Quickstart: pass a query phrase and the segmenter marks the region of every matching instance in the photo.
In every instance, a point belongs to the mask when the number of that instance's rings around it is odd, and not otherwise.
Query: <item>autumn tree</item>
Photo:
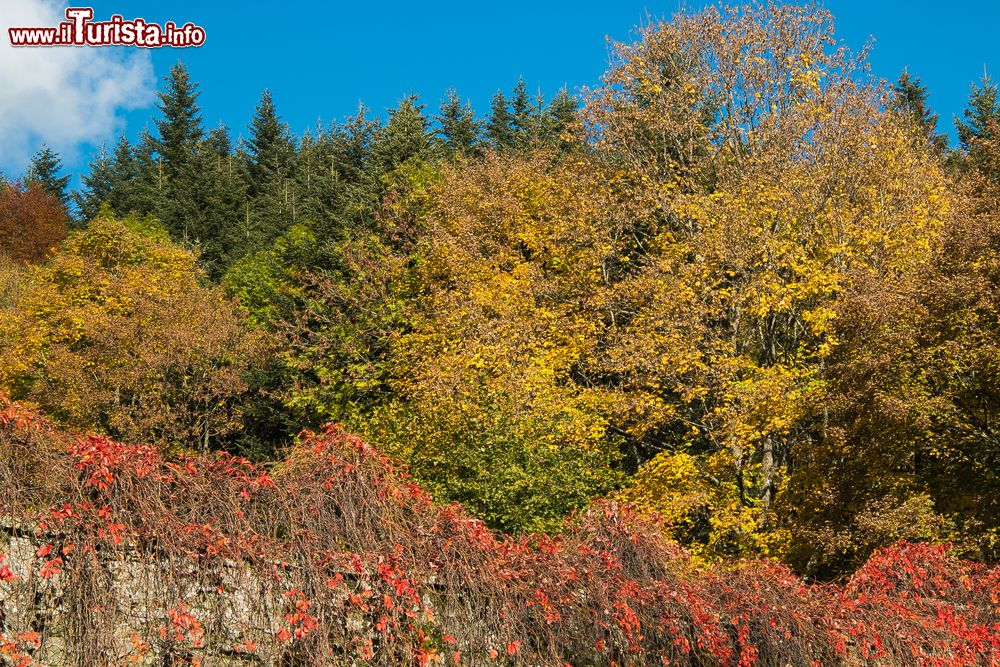
[[[33,182],[26,186],[15,181],[0,185],[0,255],[17,262],[39,262],[48,256],[66,235],[68,219],[65,207],[56,197],[48,193],[39,182]]]
[[[125,440],[154,442],[164,447],[215,448],[233,446],[242,424],[243,401],[248,399],[248,386],[242,376],[261,350],[261,341],[246,332],[235,310],[218,288],[208,288],[192,254],[171,243],[157,221],[132,217],[124,220],[96,219],[86,230],[74,233],[48,263],[32,268],[25,276],[19,298],[0,313],[0,386],[14,397],[35,402],[54,417],[74,427],[98,430]]]
[[[691,496],[690,523],[680,527],[713,554],[783,553],[796,509],[782,505],[794,459],[827,436],[822,398],[828,357],[838,341],[832,330],[836,303],[854,271],[863,268],[891,277],[914,270],[930,255],[945,210],[944,183],[937,161],[911,141],[908,127],[886,109],[887,93],[863,75],[862,61],[835,42],[830,15],[816,8],[770,6],[707,11],[646,28],[639,43],[622,46],[602,89],[595,91],[588,110],[597,147],[636,186],[637,198],[649,206],[649,224],[635,231],[634,276],[623,280],[609,309],[621,326],[588,370],[589,377],[623,389],[633,408],[619,426],[649,464],[639,470],[631,497],[677,506],[676,491]]]
[[[405,295],[406,327],[391,333],[387,372],[392,398],[366,416],[354,420],[362,431],[408,462],[415,475],[440,497],[465,502],[492,525],[512,530],[547,530],[556,526],[560,517],[616,487],[617,440],[608,433],[610,393],[575,381],[576,368],[598,346],[605,293],[605,264],[614,253],[616,229],[628,216],[629,206],[596,168],[542,152],[527,157],[489,155],[482,163],[461,160],[442,168],[441,176],[413,174],[408,185],[409,204],[392,210],[397,226],[411,225],[417,239],[396,280],[396,295]]]
[[[104,270],[88,249],[116,223],[103,219],[94,236],[76,235],[46,269],[25,269],[8,262],[0,287],[10,341],[8,381],[71,423],[170,442],[233,443],[237,429],[253,433],[255,452],[267,454],[299,426],[341,421],[405,461],[438,499],[461,500],[492,525],[515,531],[556,529],[564,515],[607,493],[637,503],[703,557],[777,556],[814,576],[839,576],[894,539],[954,540],[969,553],[996,558],[995,457],[996,249],[998,94],[991,79],[976,85],[958,129],[961,147],[949,152],[921,81],[905,73],[893,86],[869,75],[866,52],[854,53],[837,39],[830,14],[818,6],[773,3],[689,13],[643,27],[633,43],[613,45],[609,70],[581,101],[564,89],[548,102],[520,79],[510,92],[497,91],[483,120],[451,90],[433,120],[415,96],[406,96],[381,123],[365,111],[294,137],[266,91],[253,116],[248,139],[234,146],[226,128],[202,129],[196,89],[181,66],[169,74],[156,129],[96,157],[79,201],[84,218],[132,211],[125,246],[146,259]],[[157,213],[173,237],[198,256],[150,236]],[[257,334],[278,341],[264,362],[252,355]],[[205,284],[195,262],[235,300],[233,305]],[[61,319],[42,306],[50,302],[80,315]],[[67,296],[71,278],[87,286],[86,297]],[[186,335],[163,312],[185,313]],[[245,404],[250,364],[256,396]],[[224,357],[223,340],[241,352]]]
[[[795,558],[807,558],[819,566],[841,557],[850,568],[880,543],[900,538],[954,539],[979,558],[998,559],[997,540],[1000,518],[994,503],[998,488],[991,461],[997,456],[998,442],[993,426],[1000,412],[995,359],[1000,339],[996,323],[1000,305],[996,298],[999,276],[996,258],[1000,229],[996,213],[1000,192],[990,175],[1000,155],[996,139],[980,142],[979,168],[962,173],[952,194],[947,222],[933,253],[917,271],[895,276],[866,271],[854,277],[838,306],[834,326],[839,343],[830,359],[828,388],[825,399],[829,435],[797,460],[798,475],[825,481],[793,490],[792,504],[798,515]]]

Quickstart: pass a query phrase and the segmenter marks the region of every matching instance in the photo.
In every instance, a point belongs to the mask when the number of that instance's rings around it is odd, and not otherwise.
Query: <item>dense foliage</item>
[[[21,263],[41,261],[49,255],[66,235],[68,218],[67,212],[59,202],[35,182],[26,186],[18,182],[8,183],[0,182],[0,254],[6,263],[13,262]]]
[[[604,501],[568,521],[559,536],[529,535],[516,538],[493,533],[455,505],[438,506],[397,467],[355,437],[334,428],[304,433],[285,458],[268,469],[228,455],[186,456],[168,462],[155,447],[122,445],[102,436],[75,437],[57,431],[24,407],[4,399],[0,411],[0,501],[6,509],[7,546],[0,552],[0,663],[23,665],[211,664],[340,665],[514,665],[993,664],[1000,656],[997,601],[1000,572],[955,558],[945,547],[900,543],[879,551],[842,585],[805,585],[784,566],[750,562],[716,570],[697,567],[681,549],[664,539],[660,526],[623,505]]]
[[[457,502],[488,527],[512,534],[560,535],[499,540],[521,567],[580,568],[576,548],[624,511],[646,540],[643,567],[665,567],[634,593],[650,605],[642,628],[669,617],[686,629],[663,647],[650,638],[586,637],[606,642],[609,660],[802,661],[790,646],[750,642],[735,621],[750,589],[728,602],[718,575],[697,574],[695,584],[679,570],[701,564],[772,558],[801,575],[832,579],[884,571],[887,544],[899,558],[921,555],[942,578],[1000,559],[1000,93],[989,77],[974,86],[950,149],[918,78],[906,71],[894,85],[870,76],[866,53],[851,53],[835,36],[832,16],[818,7],[770,4],[682,14],[614,47],[603,80],[578,98],[563,90],[548,101],[520,82],[497,94],[485,119],[453,90],[435,115],[408,95],[381,120],[362,109],[343,121],[294,136],[265,90],[241,142],[202,125],[198,86],[182,63],[167,74],[153,129],[97,155],[71,198],[56,155],[45,147],[21,181],[0,185],[0,389],[66,426],[137,446],[119,455],[179,474],[178,457],[198,470],[231,461],[219,452],[302,474],[347,436],[309,436],[309,446],[290,444],[300,429],[339,423],[400,463],[437,503]],[[895,594],[837,588],[799,589],[786,569],[737,569],[743,585],[792,596],[822,664],[861,651],[865,640],[830,639]],[[541,659],[583,664],[578,632],[524,638],[514,620],[502,630],[464,621],[464,654],[501,638]],[[902,638],[907,623],[923,624],[923,598],[905,598],[890,629],[859,628],[872,651],[917,651]],[[278,524],[254,528],[283,554],[323,489]],[[417,495],[398,523],[415,532],[437,529],[424,521],[464,522]],[[666,609],[665,593],[708,596],[702,621]],[[971,597],[969,624],[994,611],[967,582],[953,585]],[[941,656],[952,636],[917,635],[928,655]],[[222,521],[226,507],[191,509],[204,526]],[[587,605],[558,613],[590,628]],[[548,600],[611,594],[544,590]],[[489,582],[462,581],[494,605]]]
[[[244,377],[264,348],[256,335],[245,330],[233,305],[227,302],[218,287],[207,286],[192,254],[169,242],[158,223],[133,219],[123,222],[98,217],[84,230],[73,233],[47,263],[25,269],[20,277],[18,294],[0,314],[0,383],[69,425],[96,430],[133,442],[150,441],[167,448],[183,445],[217,449],[242,426],[240,417],[249,388]]]

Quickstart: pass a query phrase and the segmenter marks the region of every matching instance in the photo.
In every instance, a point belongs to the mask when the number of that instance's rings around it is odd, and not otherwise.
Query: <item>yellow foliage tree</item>
[[[619,452],[615,441],[607,437],[614,394],[598,386],[585,386],[575,374],[582,360],[593,355],[607,325],[603,318],[610,275],[629,216],[628,192],[586,158],[539,151],[526,157],[488,154],[481,162],[461,162],[444,167],[440,179],[420,195],[419,238],[414,274],[419,295],[409,315],[409,330],[393,340],[393,378],[400,400],[379,412],[364,426],[375,441],[388,443],[410,463],[416,475],[445,497],[463,500],[495,525],[510,529],[550,529],[559,525],[566,513],[613,489],[619,477],[613,466]]]
[[[823,402],[827,359],[838,342],[832,328],[837,303],[853,273],[863,269],[889,276],[916,272],[930,260],[949,204],[938,160],[911,139],[912,128],[886,109],[885,86],[864,77],[862,61],[835,43],[830,15],[814,8],[769,5],[696,14],[644,29],[639,44],[622,46],[604,87],[592,96],[589,109],[597,145],[611,164],[623,164],[653,219],[638,273],[617,287],[611,304],[628,318],[590,370],[615,376],[634,408],[622,427],[652,459],[640,470],[626,495],[654,509],[675,513],[675,493],[703,500],[700,542],[706,553],[784,555],[790,513],[782,510],[781,494],[796,453],[825,437]],[[693,148],[649,156],[650,137],[683,137]]]
[[[237,313],[218,288],[208,287],[194,255],[169,241],[155,221],[133,218],[122,221],[102,217],[68,238],[48,263],[25,269],[16,295],[0,312],[0,387],[18,399],[33,401],[57,419],[78,428],[99,430],[128,441],[153,441],[167,447],[211,448],[225,445],[241,424],[240,398],[249,390],[242,375],[262,349],[262,341],[244,330]]]

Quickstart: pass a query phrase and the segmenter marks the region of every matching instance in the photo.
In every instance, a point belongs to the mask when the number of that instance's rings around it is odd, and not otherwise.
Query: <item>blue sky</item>
[[[634,26],[648,17],[670,16],[682,5],[678,0],[643,2],[534,1],[414,3],[311,2],[285,3],[92,0],[96,20],[118,13],[159,23],[191,21],[207,29],[206,45],[191,50],[156,49],[136,58],[150,58],[157,84],[171,64],[182,58],[201,85],[204,121],[210,127],[224,121],[236,135],[243,131],[263,88],[270,88],[281,113],[295,132],[352,113],[360,100],[378,114],[408,93],[416,93],[433,108],[447,89],[454,86],[482,114],[497,87],[509,90],[522,75],[530,88],[551,95],[565,84],[572,91],[596,83],[607,62],[606,37],[627,40]],[[1000,70],[1000,42],[994,35],[1000,20],[1000,1],[949,3],[916,0],[862,3],[855,0],[829,0],[825,4],[838,18],[838,35],[854,48],[874,37],[873,71],[894,80],[905,66],[930,87],[932,105],[942,118],[942,129],[952,130],[952,115],[962,112],[972,81],[982,76],[984,65],[991,71]],[[139,108],[119,112],[117,124],[133,136],[149,122],[151,111],[148,87],[121,90],[108,104],[135,105]],[[69,135],[53,142],[66,153],[69,168],[81,170],[94,146]],[[15,174],[23,158],[14,151],[0,152],[0,168]],[[53,4],[56,0],[4,0],[12,2]],[[112,138],[116,128],[108,126],[106,134]],[[88,114],[83,102],[78,117]]]

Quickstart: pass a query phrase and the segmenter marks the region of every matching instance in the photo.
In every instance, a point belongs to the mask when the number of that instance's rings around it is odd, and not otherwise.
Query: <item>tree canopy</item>
[[[772,557],[812,577],[839,578],[897,539],[953,543],[964,557],[998,560],[997,455],[1000,210],[1000,100],[991,78],[975,83],[950,147],[917,72],[886,82],[870,74],[867,51],[853,52],[838,39],[831,14],[818,6],[770,3],[687,12],[642,26],[630,42],[613,44],[604,77],[577,96],[564,88],[548,98],[523,79],[503,83],[482,115],[454,89],[433,109],[415,95],[297,133],[282,119],[278,96],[265,89],[244,130],[202,126],[198,85],[183,63],[169,69],[150,128],[99,150],[71,199],[54,150],[41,149],[24,180],[0,185],[0,390],[41,407],[67,426],[158,445],[162,450],[225,449],[263,460],[278,457],[300,429],[338,422],[398,460],[439,502],[458,501],[492,527],[511,532],[556,531],[600,497],[648,515],[700,560]],[[66,202],[72,202],[77,230],[67,233]]]

